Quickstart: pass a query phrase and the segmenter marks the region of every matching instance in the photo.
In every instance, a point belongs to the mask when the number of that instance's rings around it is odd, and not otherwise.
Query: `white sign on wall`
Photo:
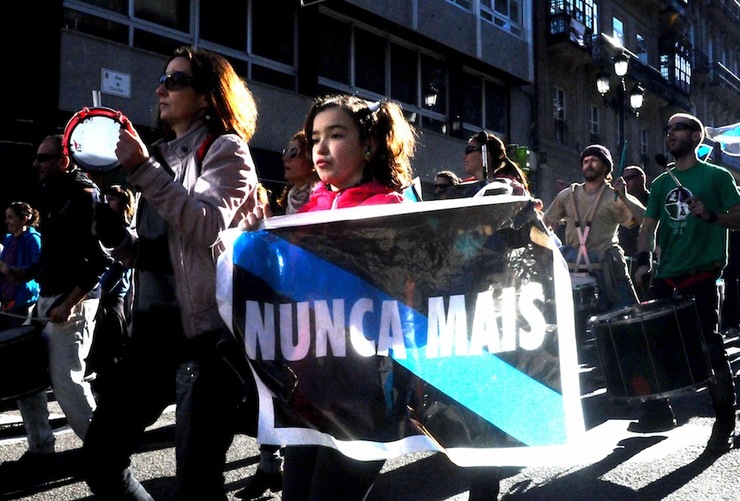
[[[101,91],[104,93],[121,97],[130,98],[130,86],[131,78],[129,74],[114,71],[109,69],[103,68],[101,71]]]

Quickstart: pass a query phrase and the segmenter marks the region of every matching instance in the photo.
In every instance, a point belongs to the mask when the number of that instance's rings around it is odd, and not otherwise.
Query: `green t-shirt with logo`
[[[679,189],[674,181],[668,173],[662,173],[652,183],[645,216],[659,221],[657,241],[662,249],[656,276],[660,278],[676,277],[688,273],[704,271],[726,267],[728,254],[727,250],[728,230],[717,225],[708,223],[691,214],[686,199],[692,196],[700,199],[706,208],[717,213],[725,213],[731,207],[740,203],[740,193],[731,173],[726,168],[700,161],[686,171],[671,170],[684,189]]]

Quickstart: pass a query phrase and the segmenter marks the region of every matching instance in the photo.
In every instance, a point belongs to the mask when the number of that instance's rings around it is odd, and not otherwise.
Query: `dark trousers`
[[[362,461],[351,459],[333,448],[318,446],[289,446],[284,448],[284,471],[282,500],[287,501],[319,501],[339,499],[350,501],[360,501],[365,499],[384,464],[384,460],[374,461]]]
[[[718,332],[720,306],[717,284],[718,275],[712,275],[696,281],[691,277],[678,277],[672,280],[654,279],[650,290],[651,298],[669,298],[675,296],[694,296],[697,311],[715,380],[709,385],[710,395],[717,414],[734,412],[735,394],[733,375],[727,353],[724,347],[724,340],[722,334]]]
[[[154,423],[167,405],[176,402],[176,451],[179,500],[225,500],[224,475],[225,457],[234,435],[235,404],[239,397],[234,382],[215,346],[221,333],[208,333],[185,343],[179,329],[160,326],[179,326],[179,316],[173,316],[171,312],[158,312],[155,319],[145,317],[134,318],[134,328],[128,355],[111,373],[110,385],[101,396],[83,446],[83,471],[90,489],[101,499],[150,500],[149,495],[130,470],[130,457],[140,444],[146,427]]]

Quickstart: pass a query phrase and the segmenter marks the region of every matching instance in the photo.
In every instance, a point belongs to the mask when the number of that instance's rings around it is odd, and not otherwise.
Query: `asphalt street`
[[[687,501],[740,501],[740,448],[721,455],[705,455],[704,448],[714,421],[714,414],[706,388],[697,388],[672,399],[679,426],[666,433],[637,434],[627,431],[627,425],[638,416],[637,404],[613,399],[599,383],[598,371],[584,364],[581,379],[583,397],[582,401],[587,432],[570,454],[557,456],[543,455],[542,464],[525,467],[501,467],[501,500],[638,501],[664,500]],[[45,471],[19,472],[11,465],[26,449],[25,438],[19,415],[13,402],[0,402],[0,488],[0,499],[67,500],[94,499],[85,483],[77,475],[81,442],[70,430],[50,392],[50,407],[57,440],[57,455]],[[418,501],[468,500],[466,469],[454,466],[443,454],[413,454],[388,461],[367,501],[407,500]],[[145,441],[132,459],[133,470],[156,500],[174,500],[174,409],[168,408],[146,434]],[[229,452],[226,473],[226,487],[229,499],[236,499],[233,494],[246,485],[258,462],[258,449],[253,438],[237,436]],[[733,356],[733,368],[737,369],[737,338],[727,341]],[[280,493],[268,493],[263,499],[281,500]]]

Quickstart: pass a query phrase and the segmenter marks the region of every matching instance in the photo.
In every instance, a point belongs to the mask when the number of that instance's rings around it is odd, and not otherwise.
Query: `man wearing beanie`
[[[565,238],[561,251],[568,262],[574,279],[595,279],[598,289],[593,305],[586,311],[576,311],[576,332],[581,343],[586,340],[586,319],[592,315],[637,303],[638,299],[628,271],[624,253],[618,242],[618,230],[620,226],[631,227],[641,224],[645,208],[638,199],[628,194],[623,181],[611,186],[613,163],[610,151],[602,145],[594,144],[585,148],[580,156],[584,183],[575,183],[558,193],[543,215],[544,224],[555,230],[560,223],[565,225]]]

